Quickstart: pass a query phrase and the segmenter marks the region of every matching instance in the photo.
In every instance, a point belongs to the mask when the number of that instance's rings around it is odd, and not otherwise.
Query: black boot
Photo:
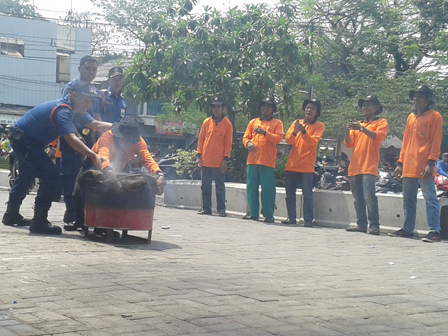
[[[35,206],[34,217],[30,226],[29,231],[32,233],[37,233],[54,235],[58,235],[62,233],[61,227],[56,226],[52,226],[50,222],[47,219],[48,213],[48,209],[39,208],[38,206]]]
[[[20,206],[20,204],[14,204],[8,201],[7,205],[7,209],[5,213],[4,214],[2,221],[4,225],[13,226],[13,225],[22,226],[30,226],[31,222],[31,219],[24,218],[19,212]]]

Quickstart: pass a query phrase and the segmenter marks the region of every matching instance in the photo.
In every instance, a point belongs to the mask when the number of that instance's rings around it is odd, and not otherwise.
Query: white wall
[[[34,106],[44,102],[59,98],[64,84],[56,82],[56,57],[57,24],[37,20],[14,18],[0,15],[0,36],[24,39],[25,47],[25,58],[18,58],[0,54],[0,103],[5,104],[29,106]],[[71,58],[71,77],[75,79],[78,75],[77,67],[81,58],[85,55],[90,53],[90,48],[91,31],[87,29],[76,29],[76,51]]]

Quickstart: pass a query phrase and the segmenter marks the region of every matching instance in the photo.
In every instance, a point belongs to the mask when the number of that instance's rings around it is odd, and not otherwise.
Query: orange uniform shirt
[[[314,173],[314,166],[316,158],[317,146],[324,132],[325,128],[324,123],[317,121],[313,124],[305,124],[306,133],[303,135],[300,131],[295,137],[293,134],[295,125],[297,121],[294,121],[290,127],[285,137],[287,144],[292,145],[285,169],[286,171],[306,173]],[[298,121],[303,123],[304,119]]]
[[[362,132],[355,130],[350,130],[350,137],[351,141],[349,145],[344,141],[345,146],[353,149],[348,170],[348,175],[353,176],[363,174],[367,174],[377,176],[380,157],[380,147],[388,132],[388,124],[386,120],[387,119],[380,118],[368,122],[364,121],[359,123],[365,128],[376,133],[376,139],[374,140]]]
[[[101,169],[103,170],[107,167],[112,166],[116,172],[122,171],[128,162],[133,159],[135,154],[149,172],[153,174],[157,172],[161,172],[161,170],[148,151],[146,143],[141,137],[140,142],[136,143],[129,147],[123,152],[122,148],[118,151],[115,147],[112,131],[107,131],[100,137],[91,150],[107,160],[103,161]]]
[[[408,117],[403,138],[403,142],[398,162],[403,163],[403,168],[402,177],[421,178],[421,174],[426,166],[429,160],[437,161],[440,154],[441,144],[443,133],[443,121],[440,113],[433,110],[429,110],[419,115],[412,113]],[[433,176],[436,174],[436,167],[434,167]]]
[[[219,168],[222,162],[224,157],[229,157],[231,152],[233,136],[233,127],[229,119],[225,117],[216,125],[215,121],[212,117],[208,117],[203,123],[199,134],[197,151],[202,157],[202,167]]]
[[[275,168],[277,149],[276,145],[280,143],[283,137],[283,125],[281,121],[274,118],[269,121],[267,120],[261,120],[257,118],[250,121],[243,138],[243,144],[247,149],[247,142],[250,141],[256,146],[256,151],[253,153],[249,152],[248,156],[247,165],[263,165],[269,167]],[[255,134],[254,129],[260,127],[266,131],[266,135]]]

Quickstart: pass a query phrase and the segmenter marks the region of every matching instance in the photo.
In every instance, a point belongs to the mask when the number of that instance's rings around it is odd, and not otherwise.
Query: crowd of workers
[[[440,209],[435,187],[436,163],[439,157],[442,138],[442,118],[440,114],[429,107],[433,104],[433,92],[425,85],[409,92],[409,98],[413,102],[414,112],[408,116],[401,151],[394,174],[403,181],[404,226],[399,230],[388,235],[396,237],[414,237],[418,188],[419,184],[426,203],[426,210],[429,232],[422,240],[426,242],[440,242]],[[377,97],[369,96],[359,100],[358,105],[364,117],[361,122],[349,122],[346,127],[345,146],[353,149],[348,172],[357,218],[357,224],[348,228],[348,232],[361,232],[380,235],[380,219],[377,198],[375,194],[375,185],[380,158],[380,146],[388,131],[388,122],[379,116],[384,108]],[[277,146],[283,138],[283,122],[274,118],[276,107],[274,99],[269,97],[262,100],[259,104],[260,117],[250,121],[243,138],[243,144],[248,149],[246,190],[249,213],[243,219],[258,220],[260,212],[259,195],[259,188],[261,185],[261,213],[268,224],[274,222],[275,199],[276,193],[274,172],[277,150]],[[286,132],[285,141],[292,146],[286,165],[284,177],[288,218],[281,223],[288,225],[297,223],[296,212],[296,190],[299,184],[303,194],[303,205],[304,223],[305,227],[312,227],[314,220],[313,187],[314,166],[318,144],[326,127],[318,119],[321,114],[321,102],[315,99],[306,99],[301,107],[304,112],[303,119],[295,120]],[[202,209],[199,214],[211,214],[211,200],[212,178],[216,186],[217,210],[220,217],[226,217],[224,173],[226,172],[232,143],[232,125],[223,113],[226,107],[224,99],[217,96],[211,103],[212,116],[204,121],[199,136],[196,165],[202,167]],[[448,166],[448,154],[438,165]]]
[[[108,77],[109,87],[105,92],[98,91],[91,83],[95,78],[98,64],[95,58],[85,55],[78,68],[80,76],[65,86],[60,99],[41,104],[27,112],[9,131],[9,138],[19,165],[19,174],[10,192],[6,210],[2,222],[6,225],[28,226],[31,233],[60,234],[62,230],[48,221],[48,212],[56,195],[62,192],[66,208],[63,220],[65,230],[78,230],[84,227],[83,194],[76,180],[79,175],[89,169],[100,169],[107,179],[115,180],[126,164],[136,157],[141,161],[149,173],[154,175],[159,186],[163,188],[165,177],[149,152],[146,143],[140,136],[138,123],[134,118],[126,116],[126,106],[121,93],[124,73],[121,67],[111,67]],[[423,240],[427,242],[440,242],[440,210],[435,188],[434,177],[442,139],[442,116],[431,108],[433,93],[426,85],[409,92],[415,111],[408,116],[400,155],[394,173],[403,183],[404,226],[390,235],[400,237],[412,237],[414,233],[418,187],[422,190],[425,201],[429,233]],[[353,149],[348,172],[357,216],[357,225],[347,228],[351,232],[367,232],[374,235],[380,235],[380,220],[375,185],[380,157],[380,146],[388,131],[388,122],[379,116],[384,108],[377,97],[369,96],[357,102],[365,119],[359,122],[349,122],[346,127],[345,146]],[[268,96],[258,104],[260,117],[250,121],[243,137],[243,144],[248,149],[246,191],[249,212],[243,219],[258,220],[260,212],[259,189],[261,185],[261,213],[268,224],[274,222],[275,199],[276,193],[274,171],[277,154],[277,146],[283,138],[283,122],[273,117],[277,107],[274,99]],[[321,114],[321,102],[315,99],[306,99],[302,106],[304,117],[293,122],[286,133],[285,141],[292,146],[285,169],[286,202],[288,217],[282,224],[297,224],[296,191],[299,184],[303,194],[304,225],[311,228],[314,222],[313,179],[317,147],[325,129],[324,124],[318,120]],[[212,115],[204,121],[199,134],[196,165],[202,169],[202,215],[211,214],[212,181],[215,180],[218,215],[226,217],[225,194],[225,174],[232,147],[233,129],[231,122],[224,116],[226,101],[218,95],[210,103]],[[20,207],[28,191],[29,182],[37,176],[41,182],[35,201],[34,216],[30,221],[19,214]],[[436,168],[448,167],[448,154]]]

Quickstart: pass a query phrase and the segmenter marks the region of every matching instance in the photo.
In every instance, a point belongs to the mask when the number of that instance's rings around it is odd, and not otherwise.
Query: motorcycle
[[[448,177],[446,177],[442,175],[438,175],[434,177],[437,190],[439,191],[437,194],[438,197],[448,197]]]
[[[317,157],[315,168],[315,180],[318,176],[318,180],[315,185],[318,189],[333,190],[350,190],[350,183],[348,177],[348,168],[350,161],[345,153],[341,153],[340,157],[340,162],[338,166],[326,166],[325,164],[326,162],[324,158]]]
[[[394,177],[393,171],[390,167],[386,167],[384,168],[379,170],[378,175],[378,179],[375,185],[375,188],[376,192],[381,193],[386,193],[390,192],[397,193],[402,192],[402,183]]]

